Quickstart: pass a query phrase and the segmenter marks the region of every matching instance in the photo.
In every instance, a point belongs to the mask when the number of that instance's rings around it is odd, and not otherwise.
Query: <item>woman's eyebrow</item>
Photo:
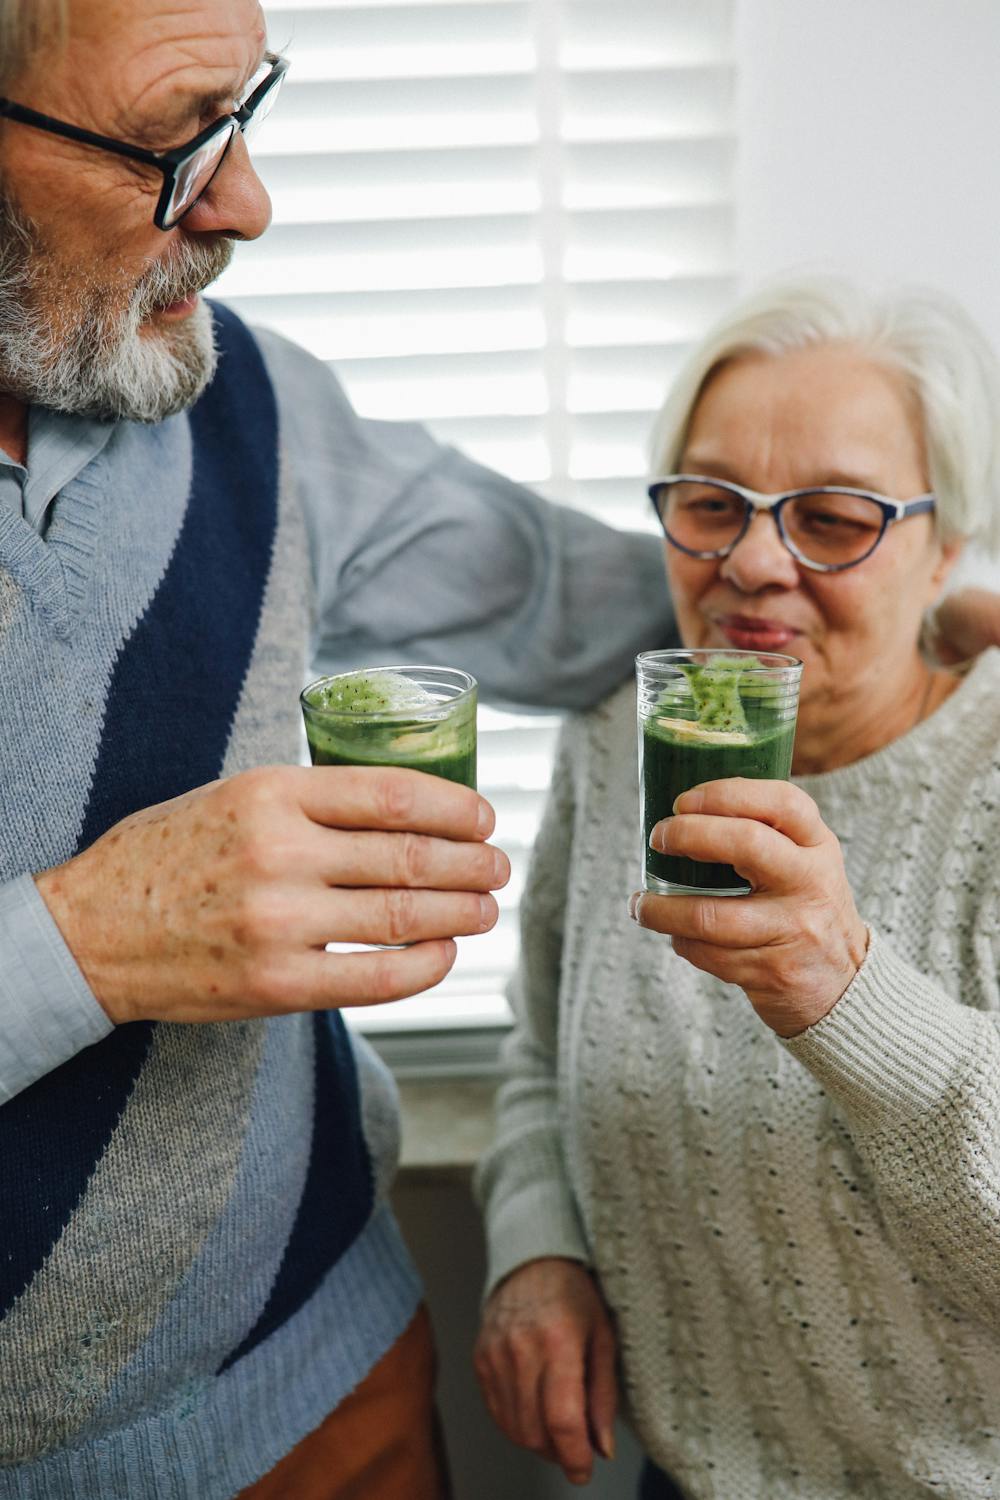
[[[679,472],[705,475],[709,477],[725,479],[735,483],[742,483],[737,471],[725,462],[706,455],[700,455],[686,452],[681,455]]]
[[[799,484],[793,488],[807,488],[811,485],[860,489],[877,493],[883,493],[884,482],[868,474],[832,469],[818,471],[806,481]],[[695,453],[682,454],[680,472],[699,474],[709,477],[727,480],[733,483],[747,484],[745,480],[737,469],[722,460]]]

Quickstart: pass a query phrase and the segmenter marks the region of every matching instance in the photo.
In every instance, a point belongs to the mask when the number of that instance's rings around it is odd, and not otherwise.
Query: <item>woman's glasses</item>
[[[156,152],[89,131],[0,97],[0,117],[66,138],[146,164],[160,171],[164,180],[154,217],[155,226],[165,231],[174,228],[205,192],[219,170],[237,132],[242,133],[248,144],[274,105],[288,67],[288,61],[270,52],[250,84],[239,109],[218,119],[185,144],[162,152]]]
[[[904,502],[856,488],[825,486],[766,495],[731,482],[698,475],[676,474],[654,479],[647,490],[668,541],[686,554],[704,559],[726,557],[745,535],[756,512],[769,511],[775,521],[781,541],[802,565],[816,571],[838,571],[858,564],[872,554],[891,523],[935,509],[935,497],[929,493]]]

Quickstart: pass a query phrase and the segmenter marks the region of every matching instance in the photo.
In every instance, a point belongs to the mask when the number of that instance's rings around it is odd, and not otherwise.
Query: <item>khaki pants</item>
[[[450,1500],[443,1445],[433,1399],[435,1357],[429,1315],[423,1305],[406,1330],[355,1391],[268,1473],[241,1493],[235,1500]]]

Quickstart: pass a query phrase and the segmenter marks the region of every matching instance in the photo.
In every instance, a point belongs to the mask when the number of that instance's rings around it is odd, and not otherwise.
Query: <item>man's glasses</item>
[[[864,490],[837,486],[824,486],[767,495],[728,481],[698,475],[676,474],[654,479],[647,490],[668,541],[686,554],[703,559],[726,557],[744,537],[756,512],[770,511],[782,542],[802,566],[821,572],[840,571],[862,562],[873,553],[890,525],[907,517],[935,510],[935,496],[928,494],[903,502]]]
[[[268,52],[261,68],[251,81],[245,100],[235,112],[223,116],[183,145],[159,153],[89,131],[0,97],[0,117],[60,136],[146,164],[161,172],[164,182],[153,219],[159,230],[171,230],[204,194],[217,173],[238,130],[248,144],[273,107],[289,64],[287,60]]]

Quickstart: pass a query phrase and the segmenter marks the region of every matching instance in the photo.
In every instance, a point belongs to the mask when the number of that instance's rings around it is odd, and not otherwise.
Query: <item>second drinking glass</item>
[[[674,801],[681,793],[703,782],[737,776],[758,779],[787,779],[791,765],[802,663],[791,656],[743,651],[679,649],[643,653],[636,658],[644,890],[664,894],[746,895],[752,888],[730,865],[661,854],[649,848],[649,835],[657,822],[671,815]]]

